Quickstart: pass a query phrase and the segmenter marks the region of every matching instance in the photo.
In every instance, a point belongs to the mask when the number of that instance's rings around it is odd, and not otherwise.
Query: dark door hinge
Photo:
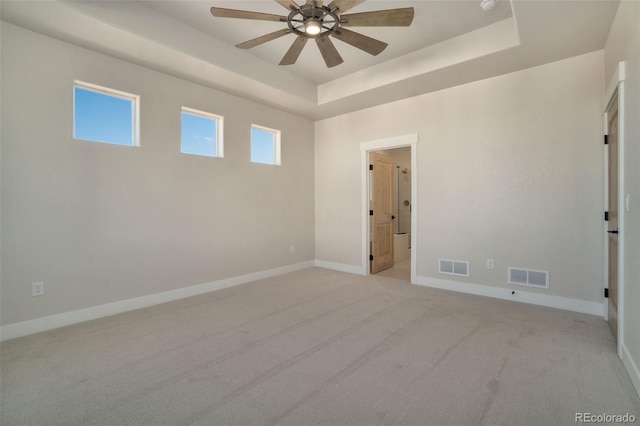
[[[370,216],[373,216],[374,215],[374,211],[372,210],[370,210],[369,213]]]
[[[608,145],[608,135],[604,135],[604,144],[607,145]]]
[[[372,255],[370,255],[369,258],[370,261],[373,261],[374,260],[374,256]]]
[[[607,298],[609,297],[609,290],[610,289],[606,288],[604,290],[604,297]]]
[[[371,163],[369,166],[369,170],[373,170],[374,168],[374,167]]]
[[[610,212],[606,211],[604,213],[604,219],[605,221],[609,221],[609,213]]]

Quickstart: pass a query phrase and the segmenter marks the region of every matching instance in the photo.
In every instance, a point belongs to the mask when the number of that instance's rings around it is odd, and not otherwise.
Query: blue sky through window
[[[268,164],[276,164],[275,151],[275,146],[276,142],[275,137],[276,136],[274,132],[255,127],[251,127],[251,160],[252,162]]]
[[[181,152],[185,153],[216,157],[218,156],[217,149],[217,132],[218,120],[214,118],[182,111],[181,116]]]
[[[123,145],[134,145],[134,100],[91,90],[82,87],[74,86],[74,138]]]

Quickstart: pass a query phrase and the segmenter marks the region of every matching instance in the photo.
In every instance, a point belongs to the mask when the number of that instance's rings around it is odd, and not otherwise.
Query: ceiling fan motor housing
[[[333,33],[337,31],[341,22],[339,17],[336,13],[325,6],[319,6],[314,1],[314,4],[306,4],[297,9],[292,10],[286,19],[289,29],[294,33],[300,36],[311,38],[321,37]],[[308,25],[312,22],[318,22],[320,25],[320,31],[316,34],[307,31]]]

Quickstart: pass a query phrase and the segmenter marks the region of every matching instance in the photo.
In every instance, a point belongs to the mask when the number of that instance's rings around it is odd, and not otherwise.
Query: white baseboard
[[[202,294],[258,280],[272,277],[312,267],[315,265],[313,260],[262,271],[169,291],[115,302],[49,316],[7,325],[0,327],[0,341],[16,338],[78,323],[164,303]]]
[[[622,360],[625,367],[631,379],[637,393],[640,398],[640,370],[637,364],[624,344],[622,344]]]
[[[592,302],[576,299],[530,292],[524,291],[519,288],[511,288],[495,287],[484,285],[447,280],[422,276],[418,276],[416,284],[424,286],[495,298],[561,309],[595,315],[602,316],[604,308],[602,302]],[[515,290],[515,294],[511,293]]]
[[[336,271],[350,273],[354,274],[363,275],[363,271],[361,266],[351,265],[332,262],[320,260],[315,259],[315,266],[317,267],[334,270]]]

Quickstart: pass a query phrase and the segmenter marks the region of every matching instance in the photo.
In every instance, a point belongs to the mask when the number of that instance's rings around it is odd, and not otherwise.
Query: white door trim
[[[362,275],[369,275],[369,167],[369,152],[404,147],[411,147],[411,198],[412,202],[411,217],[411,283],[415,284],[417,280],[418,226],[418,198],[417,193],[418,181],[417,152],[418,134],[410,134],[401,136],[387,138],[364,142],[360,143],[361,157],[361,213],[362,217],[361,226],[362,245],[361,270]]]
[[[625,120],[624,101],[625,62],[620,62],[607,88],[604,100],[603,114],[604,118],[604,134],[609,135],[607,111],[613,98],[617,93],[618,99],[618,209],[619,214],[618,223],[618,301],[618,315],[617,348],[618,356],[622,358],[624,343],[624,290],[625,286],[624,261],[625,254],[624,243],[625,238],[624,231],[625,215],[626,211],[625,194],[626,190],[624,180],[625,172],[624,153],[625,139],[624,124]],[[606,232],[604,238],[605,244],[605,282],[608,289],[608,246]],[[608,301],[605,297],[603,302],[604,308],[604,318],[608,319]],[[608,187],[608,172],[605,168],[605,194]],[[608,196],[604,207],[608,210]]]

